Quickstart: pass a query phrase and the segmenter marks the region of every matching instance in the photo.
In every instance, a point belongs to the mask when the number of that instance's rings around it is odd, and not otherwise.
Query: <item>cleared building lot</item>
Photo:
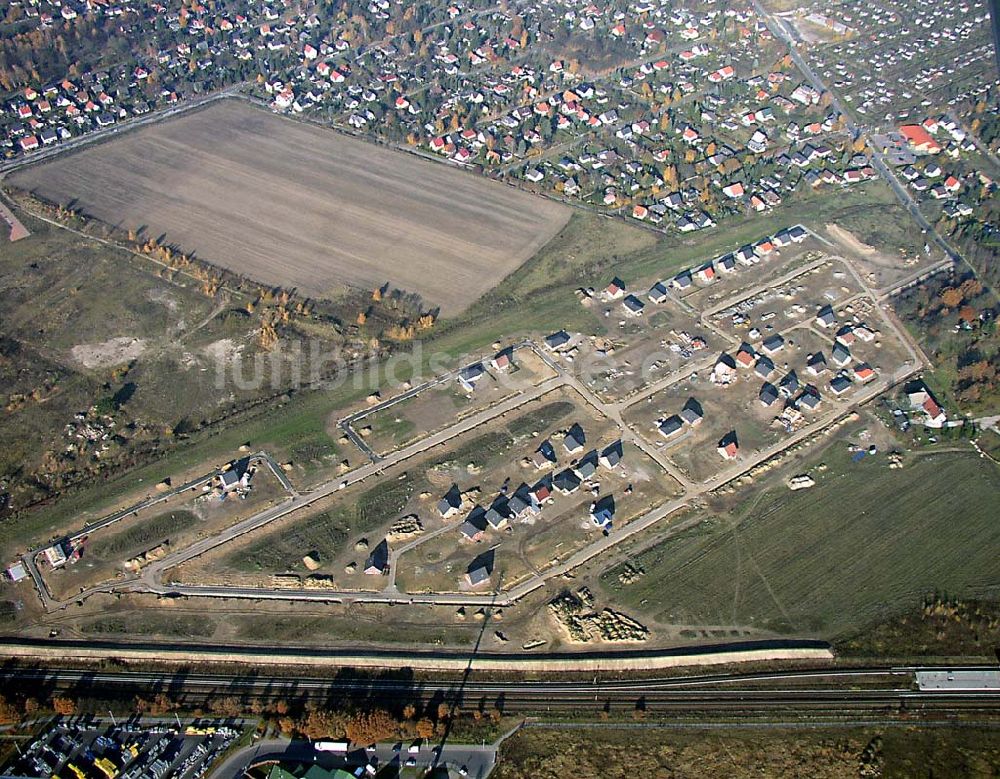
[[[444,314],[455,314],[489,290],[554,236],[569,218],[570,209],[500,184],[320,128],[284,119],[231,99],[196,112],[137,130],[121,137],[17,172],[9,178],[13,185],[60,204],[72,204],[95,218],[123,228],[139,228],[207,261],[268,284],[286,286],[313,297],[335,296],[346,285],[374,286],[389,281],[393,286],[421,294],[428,305],[439,306]]]

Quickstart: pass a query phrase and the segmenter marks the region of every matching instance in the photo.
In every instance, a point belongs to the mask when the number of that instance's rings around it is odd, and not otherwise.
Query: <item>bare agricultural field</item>
[[[138,228],[233,272],[319,297],[335,294],[345,285],[375,286],[385,282],[420,295],[447,315],[461,311],[538,251],[567,221],[571,210],[502,185],[329,131],[283,119],[234,100],[128,133],[117,139],[18,172],[10,178],[12,184],[56,203],[70,203],[104,222],[127,228]]]

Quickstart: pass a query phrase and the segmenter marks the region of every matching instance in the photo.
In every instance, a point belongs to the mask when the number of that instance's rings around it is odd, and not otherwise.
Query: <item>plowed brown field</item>
[[[14,185],[61,204],[72,203],[95,218],[125,228],[139,228],[209,262],[268,284],[279,284],[312,296],[334,296],[345,284],[372,286],[388,281],[394,286],[421,294],[428,305],[440,306],[444,314],[456,314],[499,282],[553,237],[568,219],[570,209],[492,181],[327,130],[282,118],[232,99],[21,170],[9,178]]]

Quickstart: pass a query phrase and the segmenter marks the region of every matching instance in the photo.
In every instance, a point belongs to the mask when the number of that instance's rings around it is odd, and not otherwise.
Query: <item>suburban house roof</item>
[[[568,468],[556,474],[553,478],[553,484],[554,488],[566,494],[574,492],[580,485],[580,480],[572,470]]]
[[[577,463],[574,469],[577,474],[582,480],[590,478],[597,471],[599,456],[596,449],[590,451],[582,457]]]
[[[495,560],[495,550],[490,549],[475,558],[468,566],[466,576],[470,585],[474,586],[478,586],[488,581],[493,571]]]
[[[372,549],[366,561],[364,571],[367,574],[382,574],[388,566],[389,558],[388,541],[384,539]]]
[[[689,397],[681,411],[680,416],[683,422],[687,424],[696,424],[702,420],[704,416],[704,412],[700,403],[694,397]]]
[[[556,349],[564,345],[570,341],[570,335],[564,330],[560,330],[548,336],[546,336],[544,340],[546,345],[549,349]]]
[[[459,527],[459,531],[464,537],[475,540],[481,537],[487,526],[487,522],[485,518],[486,511],[480,506],[475,506],[465,520]]]
[[[574,423],[564,435],[563,440],[563,445],[567,452],[572,453],[583,448],[586,442],[586,437],[583,429],[578,423]]]
[[[608,468],[613,468],[617,466],[623,457],[623,449],[621,439],[607,446],[601,453],[600,460],[603,465]]]
[[[682,430],[684,423],[680,416],[675,414],[665,419],[658,425],[658,429],[661,435],[668,438],[676,434]]]

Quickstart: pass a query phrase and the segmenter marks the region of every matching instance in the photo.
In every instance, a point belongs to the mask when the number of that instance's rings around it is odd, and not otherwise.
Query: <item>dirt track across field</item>
[[[444,315],[457,313],[494,286],[553,237],[569,218],[570,209],[488,180],[409,155],[267,113],[236,100],[226,100],[202,110],[128,133],[117,139],[22,169],[8,177],[12,184],[55,202],[74,205],[97,219],[125,228],[140,228],[210,262],[266,283],[295,288],[309,296],[335,295],[345,284],[373,286],[389,281],[393,286],[421,294],[428,305],[440,306]]]
[[[30,236],[30,232],[24,226],[11,210],[2,202],[0,202],[0,217],[9,227],[9,241],[13,242]]]

